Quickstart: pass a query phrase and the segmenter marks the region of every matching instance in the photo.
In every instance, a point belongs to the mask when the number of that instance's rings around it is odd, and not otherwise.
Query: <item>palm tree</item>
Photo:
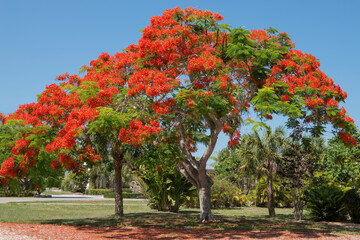
[[[285,141],[284,134],[284,129],[280,127],[276,129],[273,134],[271,127],[266,127],[261,138],[258,131],[253,131],[253,133],[246,135],[242,138],[241,146],[239,150],[239,156],[241,157],[244,164],[240,169],[241,170],[248,173],[255,173],[261,175],[266,175],[267,179],[267,189],[268,205],[269,217],[275,217],[275,207],[273,187],[273,177],[276,173],[278,168],[277,162],[281,157],[281,150],[283,145]]]

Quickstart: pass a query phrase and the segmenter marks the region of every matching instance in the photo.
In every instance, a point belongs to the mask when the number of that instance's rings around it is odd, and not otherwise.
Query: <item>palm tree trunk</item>
[[[269,217],[275,217],[275,204],[274,200],[273,185],[273,178],[272,174],[271,169],[268,169],[267,186],[268,204]]]

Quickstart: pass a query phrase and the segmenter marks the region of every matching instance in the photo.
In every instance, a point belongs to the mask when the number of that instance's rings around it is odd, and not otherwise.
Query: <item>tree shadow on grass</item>
[[[185,210],[178,213],[149,212],[143,213],[133,213],[125,214],[124,218],[116,219],[111,216],[104,218],[63,219],[57,219],[42,221],[43,224],[53,224],[77,226],[78,229],[109,235],[105,238],[120,238],[123,234],[128,233],[127,237],[132,239],[131,233],[133,228],[140,228],[144,235],[144,238],[148,237],[150,238],[162,236],[162,234],[167,234],[165,239],[179,238],[179,233],[190,238],[199,238],[209,236],[212,238],[221,238],[228,237],[232,239],[247,237],[262,239],[277,238],[284,234],[284,232],[289,232],[300,239],[313,238],[317,238],[324,234],[328,237],[335,237],[336,233],[355,234],[360,234],[360,224],[319,222],[305,221],[296,221],[288,218],[288,216],[279,216],[275,218],[249,217],[232,217],[221,215],[215,215],[216,221],[205,223],[198,223],[198,212]],[[134,233],[135,235],[140,233]]]
[[[181,226],[182,227],[191,227],[198,223],[197,222],[198,212],[194,211],[185,211],[187,212],[171,213],[156,212],[138,213],[131,213],[125,214],[123,218],[118,219],[111,216],[103,218],[83,218],[61,219],[53,219],[49,220],[41,221],[42,224],[56,224],[60,225],[83,226],[85,225],[90,226],[102,226],[106,227],[115,226],[126,226],[155,227],[172,228]]]
[[[360,234],[360,225],[352,223],[345,223],[323,222],[316,222],[305,220],[299,221],[285,217],[268,218],[248,217],[240,217],[216,216],[220,221],[220,226],[224,229],[236,229],[242,231],[268,231],[266,232],[274,231],[276,232],[281,231],[285,231],[294,233],[298,234],[300,239],[302,234],[306,234],[308,236],[313,234],[315,238],[318,233],[333,235],[331,233],[357,234],[356,235]]]

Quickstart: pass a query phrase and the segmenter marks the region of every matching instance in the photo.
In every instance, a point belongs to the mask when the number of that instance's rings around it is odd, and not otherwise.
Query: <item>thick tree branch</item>
[[[171,112],[174,113],[178,113],[184,116],[184,115],[191,118],[191,119],[196,120],[197,120],[193,115],[187,112],[182,109],[174,107],[172,107]]]
[[[179,121],[180,139],[180,149],[181,151],[191,162],[193,164],[197,167],[199,167],[199,162],[195,159],[187,148],[185,138],[185,129],[181,121]]]
[[[208,145],[206,149],[199,162],[200,164],[200,168],[206,168],[206,164],[211,155],[212,154],[217,142],[218,136],[221,131],[222,127],[222,125],[220,122],[216,124],[216,127],[211,129],[210,138],[209,144]]]
[[[192,165],[188,160],[183,160],[178,166],[177,164],[177,169],[183,174],[190,183],[198,189],[200,187],[199,180],[198,172]]]

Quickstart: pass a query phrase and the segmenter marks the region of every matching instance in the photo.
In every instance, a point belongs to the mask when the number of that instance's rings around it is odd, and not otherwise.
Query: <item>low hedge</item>
[[[85,192],[86,195],[103,195],[110,192],[113,192],[113,189],[86,189]]]
[[[137,193],[133,193],[123,192],[123,198],[133,198],[131,199],[138,198],[143,198],[142,194]],[[104,196],[104,198],[115,198],[115,193],[113,192],[108,192],[110,193],[105,193]]]
[[[106,198],[115,198],[115,194],[113,189],[86,189],[85,194],[88,195],[103,195],[105,199]],[[123,188],[122,190],[123,198],[142,198],[142,196],[141,194],[132,192],[132,190],[128,188]]]
[[[0,192],[0,197],[33,197],[34,195],[35,194],[31,192],[19,193],[3,192]]]

